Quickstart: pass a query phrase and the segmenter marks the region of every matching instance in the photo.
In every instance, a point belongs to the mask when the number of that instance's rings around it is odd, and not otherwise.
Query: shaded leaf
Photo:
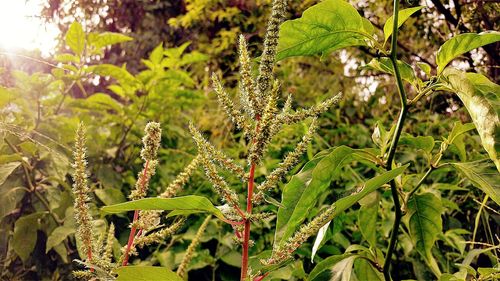
[[[7,215],[13,211],[18,203],[24,196],[26,192],[26,188],[22,187],[16,187],[12,188],[8,187],[3,189],[6,189],[4,190],[0,190],[0,220]]]
[[[105,188],[103,189],[96,189],[94,192],[99,199],[100,200],[106,205],[111,205],[125,202],[127,200],[126,199],[123,193],[119,189],[115,188]]]
[[[134,210],[163,210],[167,211],[178,210],[205,212],[213,214],[219,218],[224,219],[222,212],[213,205],[206,197],[191,195],[187,196],[171,198],[148,198],[122,203],[103,207],[102,211],[109,213],[119,213]]]
[[[442,227],[441,210],[442,212],[441,200],[432,193],[426,193],[415,195],[408,200],[408,210],[410,235],[415,245],[417,250],[430,265],[434,272],[439,272],[439,268],[434,264],[431,250],[438,236],[442,231]]]
[[[24,263],[30,256],[35,246],[37,239],[37,231],[40,224],[39,219],[47,213],[44,212],[40,212],[24,216],[20,218],[15,222],[13,238],[12,237],[11,245],[16,254],[20,257]]]
[[[472,50],[480,47],[485,45],[500,41],[500,32],[496,31],[487,31],[478,34],[474,33],[468,33],[460,34],[446,41],[439,49],[437,53],[436,59],[437,69],[438,75],[442,72],[448,63],[460,55]]]
[[[68,236],[76,232],[74,227],[60,226],[56,228],[55,228],[49,236],[46,243],[46,252],[50,251],[52,248],[58,245],[64,241],[67,237]]]
[[[402,145],[406,145],[414,148],[423,150],[429,154],[432,150],[434,146],[434,138],[431,136],[419,136],[415,137],[410,135],[405,135],[400,138],[399,144]]]
[[[22,163],[19,162],[12,162],[8,163],[0,165],[0,185],[2,185],[13,171]]]
[[[325,0],[311,7],[304,12],[301,18],[284,22],[280,28],[279,42],[277,56],[277,61],[289,57],[296,56],[322,54],[327,54],[335,50],[351,46],[362,46],[367,45],[366,40],[372,40],[373,26],[367,20],[360,16],[356,9],[347,2],[338,0]]]
[[[120,267],[114,270],[118,274],[117,281],[142,281],[161,280],[178,281],[182,281],[182,278],[178,277],[174,272],[169,269],[164,267],[148,266],[127,266],[125,267]]]
[[[478,188],[480,189],[486,194],[495,202],[500,206],[500,175],[490,164],[491,162],[483,160],[471,162],[461,163],[450,163],[474,184]]]
[[[418,6],[416,7],[415,7],[399,10],[398,15],[398,25],[397,23],[398,28],[402,26],[405,21],[413,14],[418,11],[425,7],[423,6]],[[393,16],[390,16],[385,23],[383,28],[384,34],[384,44],[392,34],[394,21]]]

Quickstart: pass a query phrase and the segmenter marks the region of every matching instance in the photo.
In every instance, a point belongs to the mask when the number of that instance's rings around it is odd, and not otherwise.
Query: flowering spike
[[[179,277],[183,278],[185,277],[187,268],[192,259],[194,251],[200,242],[201,237],[203,234],[211,219],[211,215],[209,215],[203,222],[201,226],[199,228],[196,234],[191,243],[188,247],[180,265],[179,266],[176,272]]]
[[[247,47],[247,43],[243,35],[240,35],[239,40],[239,47],[240,73],[241,77],[240,80],[242,101],[245,110],[250,117],[255,118],[255,110],[262,107],[259,102],[259,100],[256,95],[254,82],[252,77],[251,68],[251,63]]]
[[[102,258],[105,262],[110,263],[111,263],[112,259],[113,247],[115,236],[115,227],[113,223],[111,223],[109,227],[105,245],[104,252]]]
[[[190,177],[198,166],[199,166],[200,160],[201,159],[200,155],[197,155],[191,162],[176,178],[165,190],[160,196],[162,198],[169,198],[174,197],[177,192],[187,183]]]
[[[205,140],[199,131],[195,128],[193,124],[190,124],[190,130],[196,143],[198,147],[199,153],[201,156],[201,163],[202,163],[207,177],[212,184],[215,190],[227,203],[233,207],[237,208],[238,202],[238,197],[235,192],[230,189],[226,181],[218,173],[215,165],[207,149],[205,144]]]
[[[183,219],[176,222],[170,226],[154,232],[150,234],[140,236],[135,239],[134,243],[137,247],[142,248],[145,246],[155,243],[162,243],[167,237],[171,236],[179,230],[182,226],[185,221],[184,219]]]
[[[242,130],[246,129],[246,123],[243,115],[240,111],[236,109],[234,104],[228,94],[223,87],[219,79],[215,73],[213,73],[212,76],[213,87],[215,92],[216,92],[219,103],[224,109],[224,110],[231,120],[237,127],[237,128]]]
[[[291,258],[292,253],[310,237],[316,234],[322,226],[332,219],[331,217],[335,210],[335,206],[331,206],[321,214],[315,217],[312,221],[307,224],[302,226],[297,232],[282,245],[277,247],[273,252],[270,258],[266,260],[260,260],[265,265],[278,264],[290,258]]]
[[[160,144],[161,138],[161,128],[159,123],[155,122],[149,122],[145,128],[145,135],[143,138],[143,148],[141,151],[141,156],[144,161],[156,159],[158,149]]]
[[[221,167],[231,172],[242,180],[245,180],[246,178],[245,172],[243,167],[239,165],[232,159],[227,156],[220,150],[216,148],[205,139],[197,129],[191,124],[190,129],[197,144],[200,144],[199,149],[205,151],[211,161],[218,163]]]
[[[77,232],[77,236],[82,242],[82,247],[83,251],[88,256],[84,259],[88,262],[92,262],[92,249],[95,242],[94,239],[92,227],[92,219],[87,202],[90,199],[88,194],[90,190],[88,186],[86,169],[87,167],[85,141],[85,128],[83,123],[80,123],[76,132],[74,152],[74,162],[72,166],[74,168],[73,179],[74,182],[72,190],[75,198],[74,206],[75,214],[75,219],[78,226]]]
[[[316,117],[327,111],[331,106],[338,103],[342,97],[342,93],[340,93],[335,96],[326,100],[319,104],[315,105],[308,109],[302,109],[298,110],[294,113],[284,114],[283,119],[285,124],[291,124],[299,122],[309,117]]]
[[[264,43],[264,49],[260,60],[259,75],[257,79],[257,85],[260,99],[264,99],[269,88],[273,77],[273,68],[275,61],[279,36],[279,27],[284,20],[286,7],[286,0],[273,0],[272,13],[268,23]]]
[[[260,192],[264,192],[270,189],[275,186],[282,177],[291,169],[295,166],[304,152],[306,151],[307,147],[312,140],[313,136],[317,129],[316,117],[311,124],[309,128],[307,133],[306,133],[293,151],[287,154],[283,161],[279,165],[279,166],[268,175],[266,179],[261,185],[257,187]],[[256,198],[260,198],[257,195]]]

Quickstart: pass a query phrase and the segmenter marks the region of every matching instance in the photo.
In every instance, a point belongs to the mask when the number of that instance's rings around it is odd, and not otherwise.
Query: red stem
[[[243,220],[245,221],[243,244],[242,255],[242,259],[241,276],[240,280],[243,281],[247,278],[248,266],[249,245],[250,235],[250,221],[247,217]],[[247,195],[247,216],[250,216],[252,212],[252,200],[254,185],[255,167],[255,163],[251,163],[249,174],[248,186]],[[256,136],[260,129],[259,125],[260,117],[258,114],[256,118],[257,123],[255,128],[255,132],[254,136]],[[254,145],[256,140],[254,137],[253,141]]]
[[[128,241],[126,250],[124,254],[124,258],[122,264],[122,266],[127,266],[130,252],[131,249],[133,244],[137,228],[136,228],[135,224],[138,219],[139,215],[139,211],[135,209],[133,219],[132,226]],[[141,191],[145,191],[144,190],[146,183],[146,175],[149,165],[149,160],[147,160],[142,174],[140,179],[141,181]]]
[[[92,251],[90,248],[88,252],[87,251],[88,262],[91,263],[92,259]],[[90,267],[90,272],[94,272],[94,268],[92,267]]]
[[[250,229],[250,220],[245,218],[244,237],[243,241],[242,258],[241,277],[241,281],[245,281],[247,276],[248,266],[248,253],[249,249]],[[250,168],[250,174],[248,183],[247,206],[247,214],[251,214],[252,210],[252,200],[254,183],[255,165],[256,164],[252,164]]]

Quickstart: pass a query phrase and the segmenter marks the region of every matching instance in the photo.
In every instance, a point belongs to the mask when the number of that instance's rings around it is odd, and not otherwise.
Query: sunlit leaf
[[[75,55],[80,56],[82,55],[85,47],[85,34],[84,32],[81,24],[77,22],[73,22],[67,31],[65,39],[66,43],[74,53]]]
[[[320,228],[316,236],[313,246],[311,256],[311,263],[314,263],[314,257],[322,242],[325,237],[325,235],[331,222],[332,221],[330,221]]]
[[[187,196],[171,198],[148,198],[122,203],[103,207],[102,210],[108,213],[119,213],[134,210],[162,210],[166,211],[179,210],[205,212],[213,214],[219,218],[224,219],[222,212],[213,205],[206,197],[191,195]]]
[[[94,34],[89,34],[89,39],[88,37],[89,44],[93,46],[98,49],[115,44],[126,42],[133,40],[134,39],[130,37],[123,34],[111,32],[102,32],[104,33]]]
[[[418,11],[425,7],[423,6],[416,6],[418,7],[414,7],[400,10],[398,13],[398,25],[397,23],[398,28],[402,26],[405,21],[413,14]],[[394,21],[393,16],[390,16],[385,23],[383,28],[384,34],[384,44],[392,34]]]
[[[161,280],[178,281],[182,281],[182,278],[178,277],[174,272],[169,269],[164,267],[148,266],[127,266],[125,267],[119,267],[114,271],[118,274],[117,281],[142,281]]]
[[[495,42],[500,41],[500,32],[496,31],[488,31],[477,34],[475,33],[468,33],[460,34],[450,39],[443,44],[439,49],[437,53],[436,59],[436,63],[438,67],[438,75],[442,72],[448,63],[460,55],[472,50]]]
[[[370,61],[367,65],[367,67],[386,73],[394,75],[394,68],[390,59],[386,57],[381,58],[375,58]],[[397,64],[401,75],[401,78],[406,81],[413,85],[417,83],[417,79],[413,70],[410,65],[402,61],[398,60]]]
[[[322,54],[327,54],[335,50],[351,46],[362,46],[367,45],[366,40],[372,40],[373,27],[367,20],[360,16],[356,9],[348,3],[342,0],[325,0],[304,11],[302,17],[294,20],[290,20],[283,23],[280,28],[279,43],[278,47],[277,60],[295,56]]]
[[[500,87],[489,80],[481,74],[474,74],[470,75],[452,68],[447,68],[443,75],[442,81],[447,90],[456,93],[462,101],[467,109],[481,138],[482,144],[497,167],[500,172],[500,161],[499,157],[500,145],[498,142],[500,134],[500,121],[499,117],[500,105]]]

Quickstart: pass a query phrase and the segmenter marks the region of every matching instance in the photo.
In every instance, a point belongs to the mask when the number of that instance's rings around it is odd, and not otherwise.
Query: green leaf
[[[391,60],[386,57],[381,58],[373,58],[366,66],[373,69],[389,74],[394,75],[394,69]],[[413,70],[410,65],[402,61],[398,60],[397,62],[399,70],[400,70],[401,78],[406,81],[413,85],[417,84],[417,79]]]
[[[500,121],[499,117],[500,105],[500,87],[489,80],[481,74],[474,74],[470,75],[452,68],[447,68],[443,75],[442,81],[444,86],[448,90],[457,94],[464,104],[468,111],[473,121],[480,136],[483,146],[497,167],[500,172],[500,160],[498,155],[500,150],[500,145],[498,142],[500,134]]]
[[[80,63],[80,58],[77,56],[71,54],[65,53],[63,54],[59,54],[54,57],[55,60],[62,63],[67,63],[72,62],[76,64]]]
[[[89,44],[93,46],[98,49],[115,44],[116,44],[133,40],[134,39],[130,37],[119,33],[107,32],[102,32],[104,33],[97,34],[93,34],[89,35]]]
[[[313,245],[311,256],[311,263],[314,263],[314,257],[317,251],[320,247],[330,224],[332,222],[330,221],[324,225],[319,229]]]
[[[340,173],[342,167],[354,160],[364,159],[364,151],[353,149],[345,146],[341,146],[334,149],[328,154],[317,157],[307,163],[298,174],[294,175],[288,184],[284,187],[282,195],[282,204],[284,208],[278,208],[277,223],[275,237],[275,243],[283,243],[290,237],[291,237],[299,225],[307,218],[310,211],[314,206],[321,194],[325,192],[333,178]],[[333,204],[335,207],[333,218],[354,204],[366,195],[398,175],[408,166],[404,166],[383,174],[367,181],[364,186],[357,190],[358,192],[340,199]]]
[[[23,187],[14,187],[12,188],[7,186],[7,187],[1,189],[6,189],[4,190],[0,190],[0,221],[1,221],[3,217],[4,217],[13,211],[16,207],[19,201],[23,198],[25,194],[27,189]]]
[[[70,235],[76,232],[74,227],[60,226],[56,228],[55,228],[49,236],[46,243],[46,253],[48,252],[53,248],[61,243]]]
[[[122,110],[122,105],[117,101],[107,94],[101,93],[96,93],[87,98],[86,101],[92,104],[95,104],[97,109],[102,108],[112,109],[119,114]]]
[[[145,281],[158,280],[179,281],[183,281],[182,278],[178,277],[174,272],[169,269],[164,267],[146,266],[127,266],[125,267],[120,267],[114,270],[118,275],[116,281]]]
[[[492,166],[489,161],[480,160],[480,161],[469,162],[463,163],[450,163],[474,184],[478,188],[488,195],[493,201],[500,205],[500,175]]]
[[[405,135],[400,138],[399,144],[402,145],[406,145],[412,147],[416,149],[420,149],[428,153],[430,153],[432,150],[434,146],[434,138],[431,136],[419,136],[415,137],[410,135]]]
[[[85,47],[85,34],[84,32],[81,24],[77,22],[73,22],[69,28],[66,34],[65,41],[66,43],[75,54],[75,55],[80,56],[82,55]]]
[[[358,280],[381,281],[385,279],[384,278],[382,273],[376,269],[375,269],[373,265],[365,259],[356,259],[354,266],[355,273]]]
[[[353,257],[355,255],[349,254],[343,254],[345,255],[341,255],[331,256],[329,257],[317,264],[314,268],[309,274],[307,279],[308,281],[321,280],[330,280],[331,276],[331,269],[334,265],[347,258]]]
[[[434,244],[437,239],[438,235],[442,233],[442,222],[441,213],[442,209],[441,200],[432,193],[425,193],[423,194],[414,195],[408,202],[408,211],[409,223],[410,235],[415,245],[417,250],[430,265],[434,272],[439,272],[439,268],[435,264],[431,251]]]
[[[163,43],[160,43],[159,45],[154,48],[149,57],[149,59],[154,65],[158,65],[160,64],[163,57],[163,53],[164,51],[163,47]]]
[[[347,2],[340,0],[325,0],[304,11],[302,17],[294,20],[290,20],[283,23],[280,28],[279,41],[277,56],[277,61],[289,57],[296,56],[322,54],[327,54],[335,50],[351,46],[363,46],[367,45],[367,40],[372,40],[373,26],[367,20],[360,16],[356,9]]]
[[[181,210],[194,211],[211,213],[221,219],[225,219],[221,211],[218,209],[205,197],[193,195],[170,198],[148,198],[122,203],[103,207],[102,211],[109,213],[119,213],[134,210],[166,210],[164,211]]]
[[[118,67],[114,65],[108,64],[100,64],[90,69],[92,73],[102,76],[109,76],[115,79],[122,85],[127,85],[133,87],[140,87],[140,82],[131,74],[123,67]]]
[[[120,189],[114,188],[106,188],[102,189],[96,189],[94,192],[99,199],[100,200],[106,205],[111,205],[125,202],[126,200],[125,196],[124,195],[121,191]]]
[[[47,213],[45,212],[40,212],[24,216],[20,218],[15,222],[13,238],[12,237],[11,245],[16,254],[20,257],[24,263],[30,256],[35,246],[37,239],[37,231],[40,225],[39,219]]]
[[[429,64],[422,62],[418,62],[416,63],[417,65],[427,76],[431,76],[431,66]]]
[[[379,197],[377,192],[374,192],[364,198],[359,202],[361,206],[359,210],[358,217],[358,223],[361,233],[366,240],[371,246],[376,247],[376,241],[377,235],[376,226],[378,210]]]
[[[425,7],[423,6],[416,6],[418,7],[414,7],[401,10],[398,13],[398,25],[397,23],[398,29],[402,26],[405,21],[413,14],[418,11]],[[384,25],[383,32],[384,30],[384,44],[392,34],[394,21],[393,16],[390,16],[387,20]]]
[[[500,32],[496,31],[488,31],[477,34],[475,33],[466,33],[458,35],[446,41],[439,49],[437,53],[436,59],[436,63],[438,67],[437,72],[439,74],[443,71],[447,64],[458,56],[467,52],[485,45],[500,41]]]
[[[447,142],[450,144],[454,143],[455,139],[461,135],[471,130],[475,129],[475,127],[473,123],[469,123],[463,124],[459,121],[456,121],[453,126],[452,130],[447,139]]]
[[[11,174],[12,174],[15,169],[20,166],[21,163],[19,162],[11,162],[9,163],[8,163],[0,165],[0,185],[2,185],[6,180],[9,176]]]

